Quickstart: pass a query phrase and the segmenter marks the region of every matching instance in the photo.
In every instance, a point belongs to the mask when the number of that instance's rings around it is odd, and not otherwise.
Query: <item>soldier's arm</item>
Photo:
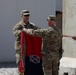
[[[28,34],[35,36],[43,37],[46,33],[47,29],[35,29],[37,30],[31,29],[24,29],[22,30]]]
[[[15,37],[16,37],[21,34],[21,31],[18,24],[16,24],[13,28],[13,33]]]
[[[35,36],[43,37],[47,34],[48,30],[49,29],[35,29],[37,30],[31,29],[23,29],[25,33],[26,32],[28,34]]]

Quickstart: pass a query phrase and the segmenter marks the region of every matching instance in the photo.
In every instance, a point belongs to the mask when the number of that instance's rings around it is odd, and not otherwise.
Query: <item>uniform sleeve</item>
[[[36,29],[38,30],[33,30],[32,33],[34,36],[44,37],[47,33],[48,29]]]
[[[46,29],[35,29],[37,30],[31,29],[28,29],[24,30],[26,33],[31,35],[36,36],[42,37],[46,35],[48,30]]]
[[[16,24],[13,28],[13,33],[16,38],[18,35],[20,35],[21,31],[19,28],[20,27]]]

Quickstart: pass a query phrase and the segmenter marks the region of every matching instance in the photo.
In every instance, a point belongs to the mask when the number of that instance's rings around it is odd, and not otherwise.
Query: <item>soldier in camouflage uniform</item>
[[[34,36],[38,36],[43,38],[43,48],[42,52],[43,56],[43,64],[44,74],[47,75],[58,75],[59,65],[59,61],[60,57],[59,50],[60,50],[62,37],[60,31],[56,28],[55,23],[55,17],[53,16],[49,16],[48,20],[48,24],[50,27],[46,29],[39,29],[35,30],[31,29],[25,29],[24,27],[23,31],[29,34]]]
[[[28,28],[33,29],[38,29],[37,25],[36,27],[35,25],[36,24],[34,24],[30,22],[29,23],[29,18],[30,14],[28,10],[22,10],[21,14],[22,20],[23,21],[21,21],[15,25],[13,29],[13,33],[16,38],[15,44],[14,47],[15,45],[16,55],[16,61],[18,68],[19,66],[20,56],[20,52],[21,48],[20,45],[21,47],[20,40],[21,36],[21,32],[23,29],[24,28],[30,29]]]

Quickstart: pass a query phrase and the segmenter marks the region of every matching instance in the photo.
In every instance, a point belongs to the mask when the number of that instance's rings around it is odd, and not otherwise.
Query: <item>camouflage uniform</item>
[[[20,55],[20,49],[21,51],[20,45],[21,47],[20,40],[21,36],[20,35],[20,31],[23,30],[24,27],[28,29],[28,28],[33,29],[37,29],[39,27],[35,26],[36,25],[30,22],[29,21],[27,25],[22,21],[21,21],[15,25],[13,29],[13,33],[16,38],[15,45],[14,45],[16,52],[16,63],[19,68]]]
[[[28,30],[24,32],[28,32],[26,33],[36,36],[42,37],[43,39],[43,48],[42,52],[43,56],[43,66],[44,74],[47,75],[58,75],[59,65],[59,51],[61,44],[61,37],[62,37],[59,30],[58,30],[54,27],[50,27],[46,29],[40,29],[34,30],[30,29],[32,30],[28,29]]]

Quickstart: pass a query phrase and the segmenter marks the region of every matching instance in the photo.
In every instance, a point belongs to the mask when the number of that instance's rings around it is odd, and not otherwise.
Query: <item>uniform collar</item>
[[[24,25],[28,25],[22,21],[20,21],[20,24],[24,26]],[[29,25],[29,22],[28,23]]]

